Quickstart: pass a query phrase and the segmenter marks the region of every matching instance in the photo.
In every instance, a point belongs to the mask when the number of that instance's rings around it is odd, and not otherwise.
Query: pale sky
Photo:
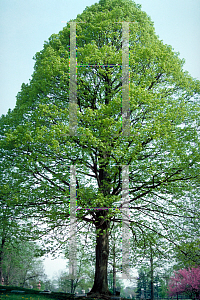
[[[86,6],[89,6],[99,1],[91,0],[0,0],[0,84],[0,115],[6,114],[9,108],[13,109],[15,106],[17,94],[20,90],[22,83],[28,83],[33,72],[34,60],[32,59],[36,52],[42,50],[44,41],[47,41],[51,34],[60,32],[65,24],[61,21],[68,21],[74,18],[83,11]],[[134,2],[141,4],[144,11],[151,17],[154,22],[156,32],[165,43],[171,45],[175,51],[180,52],[180,57],[186,59],[185,69],[194,77],[200,79],[200,0],[138,0]],[[60,269],[65,269],[66,262],[60,260],[54,263],[49,260],[45,263],[47,275],[51,276]]]

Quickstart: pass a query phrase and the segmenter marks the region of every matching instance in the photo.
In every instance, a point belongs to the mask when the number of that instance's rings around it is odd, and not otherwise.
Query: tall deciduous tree
[[[109,294],[107,279],[107,268],[109,252],[109,235],[111,222],[120,223],[122,219],[121,209],[125,205],[121,203],[123,166],[129,166],[129,191],[130,207],[129,226],[132,233],[131,246],[152,234],[165,238],[173,244],[179,239],[187,237],[186,227],[191,218],[198,219],[198,209],[195,213],[189,208],[190,198],[195,194],[195,190],[199,183],[200,166],[199,161],[199,105],[200,83],[183,70],[184,61],[180,59],[170,46],[163,44],[155,33],[152,21],[132,0],[102,0],[88,8],[73,21],[76,22],[77,70],[77,135],[70,135],[69,83],[70,23],[57,34],[53,34],[45,44],[43,50],[36,54],[34,72],[29,84],[23,84],[18,96],[15,109],[3,120],[1,145],[4,157],[13,164],[18,173],[25,180],[20,185],[20,205],[28,210],[33,218],[45,225],[34,234],[47,233],[47,241],[65,243],[64,237],[69,231],[70,218],[69,209],[70,165],[76,165],[77,204],[79,209],[76,216],[78,222],[93,224],[96,231],[96,250],[95,279],[91,293]],[[122,89],[122,43],[122,23],[129,22],[129,88],[130,108],[128,112],[130,116],[130,134],[124,134],[121,121]],[[195,195],[198,207],[199,195]],[[118,210],[111,209],[118,206]]]

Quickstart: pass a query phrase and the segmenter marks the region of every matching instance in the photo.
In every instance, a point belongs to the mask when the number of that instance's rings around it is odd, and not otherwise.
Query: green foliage
[[[30,235],[29,229],[33,226],[32,220],[28,220],[28,216],[23,209],[23,205],[19,200],[20,183],[24,180],[18,176],[16,170],[12,165],[10,166],[6,160],[2,160],[0,166],[0,239],[0,278],[4,277],[4,282],[6,285],[10,284],[23,286],[28,283],[34,285],[39,276],[43,275],[42,263],[35,258],[43,255],[43,250],[34,242],[28,242]]]
[[[75,293],[77,291],[81,292],[81,288],[88,292],[88,288],[92,287],[94,276],[95,254],[95,232],[90,223],[83,228],[83,225],[81,229],[77,223],[77,234],[76,239],[77,245],[76,249],[77,259],[77,276],[72,282],[70,278],[68,270],[69,270],[69,266],[68,262],[66,267],[67,271],[64,271],[59,275],[57,280],[59,288],[59,291]],[[67,242],[65,246],[65,256],[68,261],[71,253],[70,250],[70,243]]]
[[[198,238],[194,240],[189,242],[182,242],[179,248],[177,248],[174,250],[175,260],[176,260],[175,269],[177,270],[190,267],[200,266],[200,242]]]
[[[7,285],[28,286],[32,285],[36,288],[39,280],[44,274],[43,266],[41,261],[35,258],[38,246],[34,243],[26,242],[22,242],[13,240],[13,241],[5,243],[3,251],[2,270],[2,275],[4,279],[4,283]]]
[[[147,268],[142,267],[138,272],[137,287],[136,292],[137,298],[140,298],[141,294],[141,289],[144,289],[144,295],[145,299],[150,299],[151,297],[151,281],[150,270]],[[167,286],[165,285],[165,281],[163,280],[162,275],[158,275],[158,274],[159,273],[155,274],[153,282],[154,286],[154,299],[163,298],[165,298],[167,295]]]

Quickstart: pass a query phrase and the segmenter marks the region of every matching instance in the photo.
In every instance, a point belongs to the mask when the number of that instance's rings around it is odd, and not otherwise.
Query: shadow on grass
[[[52,299],[63,300],[80,300],[84,299],[91,300],[110,300],[111,298],[112,297],[101,295],[96,296],[98,297],[89,297],[91,296],[85,297],[86,296],[75,297],[74,294],[58,292],[54,292],[48,293],[41,291],[31,289],[27,289],[14,286],[0,286],[0,300],[5,298],[3,297],[7,295],[7,298],[4,299],[9,299],[9,295],[11,300],[12,299],[25,299],[29,297],[34,300]],[[126,300],[125,298],[121,298],[121,300]]]
[[[15,295],[19,295],[24,298],[28,296],[38,300],[38,299],[42,298],[43,299],[47,299],[68,300],[74,300],[74,294],[70,294],[57,292],[45,293],[46,292],[31,289],[27,289],[14,286],[0,286],[0,297],[2,297],[2,295],[9,295],[7,296]]]

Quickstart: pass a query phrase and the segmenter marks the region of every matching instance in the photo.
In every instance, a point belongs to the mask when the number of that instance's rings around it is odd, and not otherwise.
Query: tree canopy
[[[23,84],[17,96],[16,107],[0,120],[1,146],[1,164],[10,164],[12,168],[11,177],[15,173],[20,180],[17,185],[15,207],[20,206],[29,219],[33,220],[37,225],[35,233],[38,237],[46,234],[46,244],[51,240],[53,249],[56,242],[64,245],[69,236],[70,214],[70,165],[76,165],[77,210],[76,214],[77,224],[92,223],[96,230],[96,267],[94,285],[92,291],[108,295],[107,268],[109,252],[109,233],[112,221],[120,225],[123,217],[120,210],[124,205],[121,200],[123,190],[122,181],[123,166],[129,166],[129,215],[128,219],[131,235],[130,246],[134,247],[154,243],[161,250],[165,246],[155,242],[163,238],[178,246],[180,240],[195,234],[192,220],[199,219],[199,181],[200,177],[199,120],[200,108],[199,104],[200,82],[192,78],[183,68],[184,63],[170,45],[165,45],[156,34],[151,19],[137,4],[130,0],[101,0],[97,3],[87,8],[71,22],[76,22],[77,84],[77,135],[70,135],[69,97],[70,87],[70,22],[57,34],[52,34],[41,51],[36,53],[34,71],[29,83]],[[122,26],[122,22],[129,22],[129,95],[130,135],[124,135],[122,128]],[[196,199],[196,212],[191,207],[191,197]]]

